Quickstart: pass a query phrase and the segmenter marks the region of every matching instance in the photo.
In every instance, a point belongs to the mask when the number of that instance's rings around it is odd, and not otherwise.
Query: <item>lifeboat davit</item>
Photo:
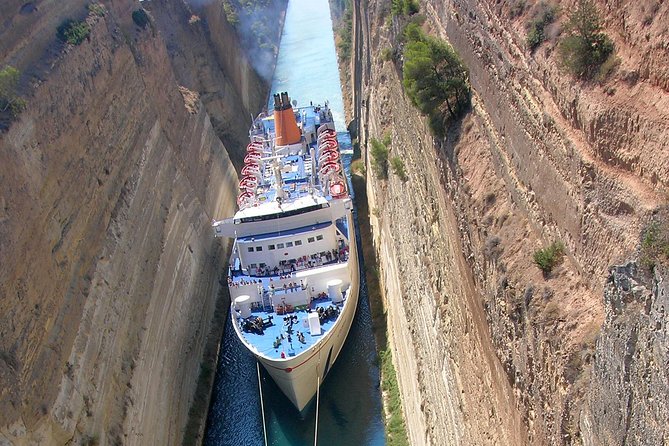
[[[338,147],[336,142],[327,141],[327,142],[318,146],[318,155],[319,155],[327,150],[337,150]]]
[[[346,187],[345,183],[341,177],[339,177],[330,185],[330,194],[333,198],[338,199],[336,198],[341,198],[347,195]]]
[[[320,167],[319,171],[321,175],[325,175],[329,174],[333,172],[339,173],[341,171],[341,167],[339,163],[337,162],[327,162]]]
[[[335,162],[339,160],[340,156],[339,151],[330,149],[322,153],[319,158],[319,164],[323,164],[327,162]]]
[[[258,181],[257,177],[249,175],[242,177],[239,184],[240,188],[240,189],[253,190],[257,187],[258,183]]]
[[[319,141],[324,138],[332,136],[336,136],[336,131],[332,129],[325,129],[318,135],[318,139]]]
[[[244,191],[238,195],[237,202],[237,203],[240,208],[244,205],[248,203],[253,197],[255,195],[251,192],[249,191]]]
[[[330,142],[334,142],[335,144],[338,143],[336,136],[327,136],[323,138],[319,138],[318,143],[318,145],[325,144],[323,143]]]
[[[319,138],[318,143],[319,145],[324,143],[328,141],[337,143],[337,139],[335,135],[331,135],[333,136],[326,136],[322,138]]]

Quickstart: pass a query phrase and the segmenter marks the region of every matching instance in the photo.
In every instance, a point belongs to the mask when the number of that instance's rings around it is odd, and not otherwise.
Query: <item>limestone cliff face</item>
[[[237,174],[196,93],[181,88],[176,74],[158,20],[143,30],[132,24],[131,13],[138,5],[124,1],[108,4],[105,17],[90,17],[91,36],[78,46],[66,46],[55,41],[55,27],[66,17],[86,17],[83,2],[41,2],[27,17],[16,2],[0,33],[2,63],[11,63],[23,70],[28,107],[0,141],[0,444],[177,444],[181,442],[218,293],[220,272],[227,254],[211,232],[210,220],[234,213]],[[250,114],[260,95],[256,77],[224,72],[225,88],[236,91],[218,101],[228,114]],[[231,59],[237,47],[228,48]]]
[[[648,25],[628,24],[611,5],[599,5],[621,60],[618,70],[603,84],[579,84],[557,68],[554,40],[546,43],[533,55],[524,48],[525,26],[532,4],[512,20],[508,2],[421,1],[421,10],[432,33],[450,41],[469,67],[474,96],[472,113],[452,127],[446,140],[434,141],[421,118],[401,91],[401,62],[383,61],[377,55],[396,43],[402,20],[390,18],[386,3],[372,0],[355,11],[355,33],[354,112],[360,123],[362,145],[387,132],[391,135],[390,157],[400,156],[410,177],[406,183],[391,172],[387,182],[376,179],[367,160],[368,193],[386,291],[393,342],[410,434],[414,444],[592,444],[612,421],[594,407],[608,398],[607,407],[619,413],[633,398],[607,393],[603,388],[623,389],[602,369],[616,364],[597,361],[607,346],[631,337],[635,327],[612,323],[599,330],[611,309],[602,297],[610,265],[634,255],[641,229],[654,209],[666,201],[669,122],[665,64],[655,62],[667,56],[658,19],[667,15],[667,5],[635,5],[633,9],[655,10]],[[569,252],[564,262],[546,279],[532,263],[533,252],[553,240],[563,240]],[[648,370],[645,363],[666,361],[661,354],[647,345],[665,345],[660,333],[649,333],[635,370]],[[643,404],[619,419],[628,420],[642,431],[667,414],[663,406],[653,405],[654,417],[644,416]],[[643,444],[639,437],[624,430],[609,437]],[[629,375],[629,387],[640,385],[641,372]],[[653,439],[666,437],[666,428],[655,425]],[[667,387],[657,385],[653,389],[667,396]],[[654,55],[642,63],[640,54]]]
[[[669,429],[666,422],[669,411],[669,402],[666,397],[669,386],[669,349],[669,325],[667,315],[669,304],[669,290],[666,279],[668,270],[658,266],[652,278],[644,277],[643,269],[633,263],[612,268],[605,287],[605,300],[606,316],[596,348],[591,386],[580,422],[584,445],[632,444],[639,445],[651,444],[656,445],[669,443]]]
[[[198,92],[219,138],[229,147],[234,148],[229,156],[240,169],[243,163],[244,149],[248,140],[248,128],[252,118],[266,103],[270,81],[258,75],[247,58],[240,55],[240,42],[235,30],[227,21],[223,8],[219,2],[179,2],[171,0],[151,2],[150,9],[162,33],[175,74],[180,83],[189,89]],[[283,15],[279,15],[274,25],[282,28]],[[273,64],[266,68],[273,73]]]

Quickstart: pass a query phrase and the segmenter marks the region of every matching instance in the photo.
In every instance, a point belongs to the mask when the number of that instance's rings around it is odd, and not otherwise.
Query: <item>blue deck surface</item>
[[[322,335],[315,336],[311,336],[308,326],[304,326],[303,321],[308,317],[308,312],[304,310],[300,310],[284,315],[278,315],[273,312],[269,313],[264,311],[252,311],[252,318],[260,317],[266,320],[270,316],[272,316],[274,325],[265,328],[263,335],[250,332],[242,332],[245,339],[251,344],[255,346],[258,351],[271,358],[277,359],[281,357],[282,351],[286,358],[298,355],[313,345],[320,339],[334,326],[336,319],[331,319],[321,325]],[[311,304],[314,311],[318,307],[326,308],[329,306],[337,306],[329,299],[318,299]],[[288,341],[288,323],[284,321],[284,317],[289,317],[294,315],[298,316],[298,321],[292,327],[291,342]],[[281,337],[282,334],[284,338],[279,347],[275,349],[274,344],[277,337]],[[304,334],[304,343],[299,341],[297,335],[297,330]],[[338,307],[340,311],[342,307],[340,303]]]

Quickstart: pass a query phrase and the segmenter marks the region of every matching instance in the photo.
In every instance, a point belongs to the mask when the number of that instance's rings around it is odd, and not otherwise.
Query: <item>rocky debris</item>
[[[184,100],[184,104],[187,111],[192,114],[196,114],[198,110],[199,96],[197,93],[190,90],[182,86],[177,87],[182,95]]]
[[[585,406],[580,418],[581,434],[585,446],[621,444],[632,445],[659,445],[669,443],[669,349],[669,287],[666,280],[669,272],[666,268],[658,267],[650,278],[634,262],[611,268],[604,292],[606,317],[597,342],[593,369]]]
[[[62,19],[88,13],[83,2],[40,3],[37,10],[21,16],[19,2],[5,5],[18,13],[0,25],[0,61],[15,60],[27,77],[40,75],[32,84],[27,108],[5,133],[0,134],[0,346],[0,443],[32,444],[181,444],[218,293],[220,271],[227,256],[223,245],[213,238],[210,221],[234,213],[237,176],[226,149],[214,130],[210,117],[191,92],[184,92],[191,109],[187,110],[178,86],[196,75],[171,61],[160,20],[156,33],[133,26],[130,1],[113,2],[80,45],[66,47],[56,43],[55,30]],[[236,92],[216,101],[222,116],[235,114],[246,122],[262,89],[252,71],[244,71],[244,57],[230,45],[225,56],[236,71],[228,76],[218,67],[226,86],[211,78],[211,86]],[[194,27],[178,17],[182,2],[162,2],[163,12],[174,14],[172,31]],[[45,52],[54,52],[46,67],[42,58]]]

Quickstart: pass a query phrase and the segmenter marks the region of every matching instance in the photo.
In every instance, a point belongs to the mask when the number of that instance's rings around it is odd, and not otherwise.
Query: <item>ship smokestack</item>
[[[287,92],[281,92],[283,93],[274,95],[274,117],[276,133],[276,146],[283,146],[299,143],[301,139],[301,134],[297,124],[290,100]]]

